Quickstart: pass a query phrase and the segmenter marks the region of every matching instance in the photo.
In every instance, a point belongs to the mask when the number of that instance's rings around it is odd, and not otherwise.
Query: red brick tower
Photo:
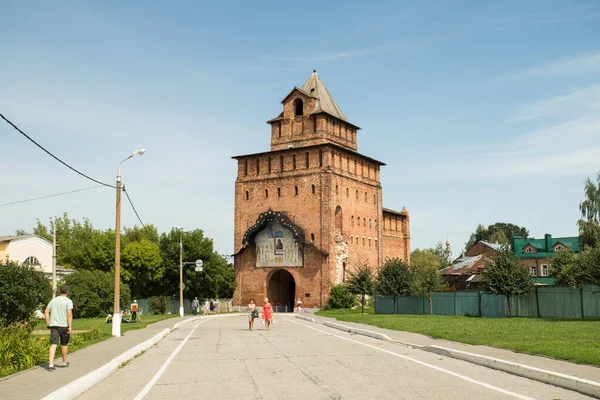
[[[322,307],[327,302],[331,285],[345,281],[347,270],[359,262],[365,262],[376,269],[386,257],[399,257],[409,262],[410,248],[409,213],[405,208],[400,212],[382,208],[382,188],[380,182],[380,167],[383,163],[358,153],[356,137],[359,127],[349,122],[330,94],[315,70],[314,71],[301,88],[296,87],[282,100],[283,112],[277,117],[268,121],[271,126],[271,148],[269,152],[237,156],[238,174],[235,186],[235,236],[234,240],[236,281],[234,304],[244,306],[253,298],[259,305],[267,295],[273,305],[291,311],[296,298],[300,297],[305,308]]]

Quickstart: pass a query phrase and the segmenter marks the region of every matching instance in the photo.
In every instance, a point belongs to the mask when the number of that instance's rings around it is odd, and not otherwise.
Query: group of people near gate
[[[266,296],[263,303],[263,310],[262,315],[261,322],[265,327],[266,330],[270,330],[271,326],[274,324],[273,313],[273,307]],[[251,332],[254,328],[254,320],[259,318],[259,312],[253,299],[252,298],[247,306],[249,329]],[[296,302],[296,311],[300,314],[302,307],[302,302],[299,297]]]

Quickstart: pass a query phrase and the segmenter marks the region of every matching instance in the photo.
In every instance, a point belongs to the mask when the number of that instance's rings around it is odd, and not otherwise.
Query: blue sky
[[[533,237],[577,235],[578,205],[583,195],[583,180],[600,170],[600,8],[598,1],[445,1],[217,2],[87,1],[26,2],[1,0],[2,20],[0,27],[0,111],[61,158],[100,181],[114,182],[118,162],[136,149],[144,146],[148,153],[123,164],[123,180],[143,220],[165,231],[174,226],[203,229],[220,253],[233,253],[233,200],[236,165],[230,156],[268,150],[270,134],[266,121],[281,112],[281,99],[316,69],[348,119],[359,127],[359,152],[388,163],[381,172],[385,207],[411,211],[412,249],[429,247],[448,238],[456,255],[478,223],[510,222],[527,227]],[[0,193],[1,203],[93,186],[34,147],[0,120],[0,168],[4,171]],[[100,188],[61,197],[0,208],[0,234],[11,234],[18,228],[30,229],[36,221],[67,212],[74,218],[88,217],[97,228],[114,228],[114,191]],[[138,221],[130,208],[123,204],[123,224],[130,227]]]

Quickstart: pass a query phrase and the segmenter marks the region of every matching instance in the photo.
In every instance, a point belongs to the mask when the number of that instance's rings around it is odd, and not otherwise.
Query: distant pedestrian
[[[297,300],[296,304],[296,308],[298,313],[301,313],[302,309],[302,302],[300,298],[300,296]]]
[[[258,316],[258,310],[256,309],[256,305],[253,300],[254,299],[250,299],[250,302],[247,307],[248,312],[249,330],[252,331],[254,326],[254,319],[259,317]]]
[[[198,312],[199,306],[199,301],[197,297],[195,297],[192,303],[192,305],[193,315],[196,316]]]
[[[54,361],[56,348],[60,338],[62,358],[62,367],[67,367],[70,365],[67,359],[68,345],[72,328],[73,310],[73,301],[67,297],[68,293],[68,288],[65,284],[60,287],[60,295],[51,300],[45,310],[45,318],[47,327],[50,329],[50,339],[49,360],[48,371],[55,371]]]
[[[209,309],[211,313],[214,313],[216,306],[215,307],[215,303],[212,298],[211,300],[210,298]]]
[[[210,306],[209,299],[206,299],[203,308],[203,314],[206,315],[209,313],[209,308]]]
[[[273,313],[271,303],[269,303],[268,298],[264,297],[263,312],[263,319],[266,329],[266,330],[270,330],[270,328],[273,318]]]
[[[131,314],[131,318],[132,322],[136,322],[137,313],[138,311],[138,307],[137,300],[134,300],[130,308]]]

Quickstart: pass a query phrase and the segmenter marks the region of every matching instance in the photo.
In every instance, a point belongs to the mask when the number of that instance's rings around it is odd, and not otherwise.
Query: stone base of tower
[[[304,267],[256,267],[256,248],[252,246],[235,255],[234,263],[236,275],[236,287],[233,299],[234,306],[246,306],[252,298],[257,305],[262,305],[265,297],[268,297],[276,312],[293,312],[297,298],[301,299],[303,308],[322,308],[328,300],[330,288],[330,277],[328,273],[327,256],[310,244],[304,244]]]

